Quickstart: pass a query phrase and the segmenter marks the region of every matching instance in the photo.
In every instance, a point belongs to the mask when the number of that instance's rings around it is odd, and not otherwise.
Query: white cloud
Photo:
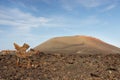
[[[116,7],[116,5],[111,5],[107,7],[106,6],[106,10],[110,10]]]
[[[12,27],[16,27],[20,29],[26,29],[26,30],[35,27],[33,28],[38,27],[40,27],[44,25],[44,24],[48,24],[46,23],[50,21],[50,19],[43,17],[38,17],[31,15],[33,14],[22,12],[24,11],[20,11],[20,10],[16,8],[17,9],[9,9],[3,8],[5,9],[1,9],[0,12],[0,25],[7,25]]]
[[[61,0],[62,3],[64,8],[67,10],[69,10],[69,11],[73,10],[78,7],[91,8],[95,8],[105,5],[111,5],[118,2],[118,0]],[[111,7],[107,8],[109,9],[113,7],[112,5]]]
[[[31,0],[10,0],[8,1],[12,3],[12,5],[16,5],[17,7],[21,7],[25,9],[31,10],[35,12],[38,12],[38,8],[32,5],[33,3],[33,1]],[[36,1],[37,1],[38,0],[36,0]]]
[[[117,6],[115,4],[111,4],[113,5],[110,5],[106,7],[102,10],[101,11],[101,12],[105,12],[113,9]]]

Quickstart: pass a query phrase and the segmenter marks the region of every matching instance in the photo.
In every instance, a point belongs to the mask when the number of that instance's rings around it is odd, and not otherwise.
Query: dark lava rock
[[[120,54],[106,54],[108,55],[100,54],[89,55],[71,54],[55,54],[57,53],[50,54],[46,54],[42,53],[40,54],[34,55],[30,57],[31,62],[30,66],[31,64],[30,68],[27,68],[27,63],[26,59],[23,59],[21,62],[21,66],[17,66],[16,63],[16,56],[14,55],[0,55],[0,80],[119,80],[120,78]]]

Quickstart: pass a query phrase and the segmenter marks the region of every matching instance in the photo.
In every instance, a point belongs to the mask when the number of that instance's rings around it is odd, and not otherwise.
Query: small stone
[[[109,71],[110,75],[112,72],[113,71]]]

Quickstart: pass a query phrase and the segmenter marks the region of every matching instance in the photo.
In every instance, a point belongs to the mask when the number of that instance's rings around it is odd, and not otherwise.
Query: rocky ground
[[[21,63],[18,67],[16,64],[16,56],[14,55],[0,55],[0,80],[120,80],[120,54],[106,54],[108,55],[100,54],[93,54],[95,55],[88,54],[84,55],[76,54],[56,54],[58,53],[51,54],[39,53],[41,54],[34,55],[30,57],[31,63],[30,67],[27,68],[27,61],[26,59],[22,59]]]

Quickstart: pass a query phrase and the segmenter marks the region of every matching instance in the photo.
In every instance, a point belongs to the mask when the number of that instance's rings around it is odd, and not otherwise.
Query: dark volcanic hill
[[[34,49],[49,53],[75,53],[82,54],[97,53],[120,53],[120,49],[114,46],[104,42],[96,38],[87,36],[68,36],[64,37],[59,37],[53,38],[41,44],[34,48]]]

